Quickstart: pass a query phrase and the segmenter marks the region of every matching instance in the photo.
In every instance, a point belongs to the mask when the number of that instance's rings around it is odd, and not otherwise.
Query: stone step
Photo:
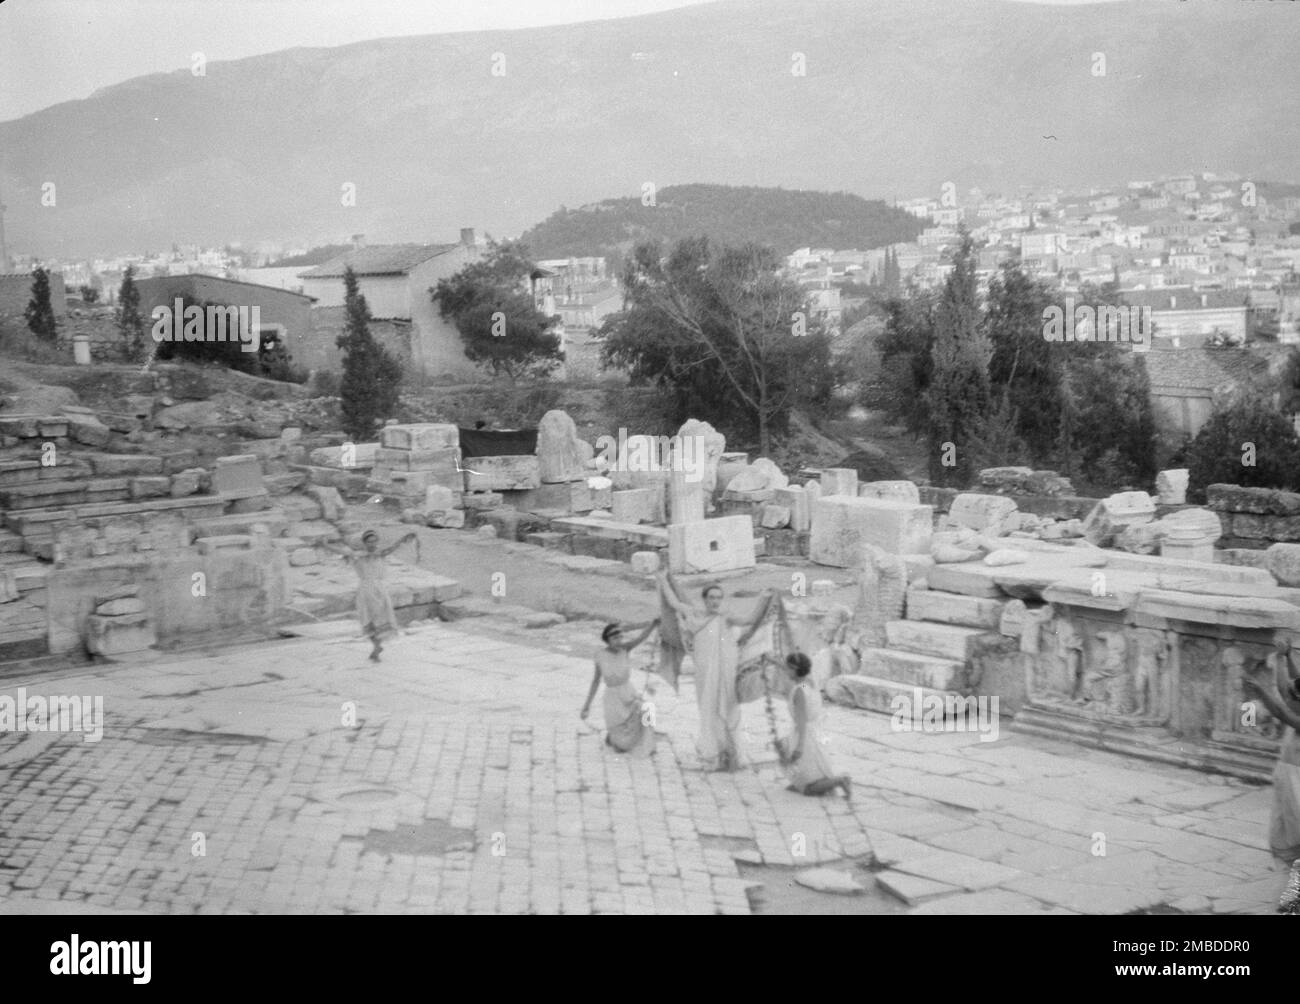
[[[253,526],[264,525],[272,538],[280,536],[287,529],[289,520],[281,513],[273,509],[255,513],[226,515],[196,519],[193,523],[196,535],[200,537],[214,537],[230,535],[245,535],[253,533]]]
[[[999,625],[1005,601],[947,592],[935,589],[911,589],[907,591],[906,619],[973,627],[996,629]]]
[[[11,511],[88,503],[124,501],[130,498],[129,480],[125,478],[102,478],[94,479],[59,481],[39,481],[0,490],[0,504]]]
[[[572,517],[551,520],[550,527],[551,532],[578,534],[618,540],[625,540],[642,547],[655,548],[668,546],[668,530],[663,527],[656,527],[644,524],[619,522],[609,519],[582,517]]]
[[[178,499],[156,499],[121,502],[87,503],[70,506],[57,506],[8,512],[5,516],[5,525],[25,538],[42,534],[49,536],[51,526],[56,523],[106,517],[145,515],[158,512],[165,512],[192,518],[223,515],[226,504],[225,500],[215,496],[192,496]]]
[[[864,674],[907,685],[933,688],[937,690],[960,690],[965,684],[967,676],[964,661],[938,657],[891,648],[879,647],[863,649],[860,659],[860,666]]]
[[[23,538],[19,535],[12,532],[6,529],[0,529],[0,554],[6,555],[20,553],[23,548]]]
[[[826,691],[828,698],[836,704],[889,714],[893,714],[899,707],[894,701],[896,697],[905,698],[908,703],[904,706],[910,711],[919,696],[922,701],[929,696],[936,696],[942,699],[951,695],[950,691],[917,686],[912,684],[860,674],[851,674],[833,677],[827,682]]]
[[[919,620],[895,620],[885,624],[887,644],[890,648],[910,651],[942,658],[966,662],[973,653],[975,641],[989,632],[976,628]]]

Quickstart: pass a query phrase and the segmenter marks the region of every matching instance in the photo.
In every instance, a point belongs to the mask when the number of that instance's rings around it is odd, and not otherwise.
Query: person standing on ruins
[[[700,720],[697,750],[707,769],[729,771],[742,767],[743,757],[739,739],[741,713],[736,690],[739,651],[738,628],[745,628],[750,635],[764,619],[775,594],[769,589],[754,616],[748,619],[729,618],[722,611],[724,596],[722,587],[713,582],[702,589],[703,609],[681,599],[667,572],[661,572],[658,581],[662,599],[678,614],[695,668],[695,688]]]
[[[361,535],[362,550],[358,551],[343,544],[324,543],[326,548],[340,554],[352,565],[358,576],[359,583],[356,601],[357,614],[363,631],[372,641],[371,661],[379,662],[383,637],[400,630],[386,582],[386,559],[406,542],[417,539],[414,532],[408,533],[387,548],[379,549],[379,533],[372,529]]]

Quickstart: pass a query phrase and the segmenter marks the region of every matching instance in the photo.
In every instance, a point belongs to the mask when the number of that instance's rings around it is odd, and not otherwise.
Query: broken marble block
[[[1171,469],[1159,472],[1156,481],[1156,487],[1160,504],[1165,505],[1185,505],[1189,474],[1189,469]]]
[[[669,570],[676,574],[704,573],[737,570],[753,567],[756,563],[752,519],[744,514],[681,524],[673,524],[668,527]]]
[[[530,455],[467,458],[463,462],[465,491],[489,491],[522,490],[538,488],[541,483],[539,457]]]
[[[754,462],[738,472],[729,480],[724,498],[747,501],[764,500],[771,497],[776,490],[786,487],[790,482],[774,462],[765,458],[758,458]]]
[[[545,412],[538,426],[537,455],[539,463],[539,474],[541,483],[562,483],[584,479],[587,452],[581,445],[573,419],[566,412],[557,409]]]
[[[830,468],[822,471],[820,483],[822,496],[835,495],[857,497],[858,475],[857,470],[852,468]]]
[[[1282,587],[1300,587],[1300,543],[1273,543],[1265,552],[1264,566],[1274,577]]]
[[[1214,561],[1215,544],[1222,535],[1222,525],[1217,514],[1205,508],[1192,508],[1175,511],[1158,522],[1161,529],[1160,550],[1161,557],[1190,561],[1210,563]]]
[[[858,488],[859,497],[874,498],[905,502],[912,504],[919,504],[920,500],[918,487],[913,482],[906,480],[863,482]]]
[[[612,480],[604,476],[588,476],[586,482],[589,493],[589,502],[593,509],[609,509],[612,504]]]
[[[819,499],[814,503],[809,555],[812,562],[835,567],[856,567],[865,544],[872,544],[891,554],[925,554],[929,552],[933,528],[933,510],[932,506],[830,494]]]
[[[1101,547],[1113,546],[1116,537],[1128,527],[1148,523],[1154,519],[1155,501],[1146,492],[1122,492],[1110,496],[1098,502],[1083,523],[1083,533],[1086,540],[1093,545]]]
[[[1013,520],[1013,514],[1017,513],[1018,507],[1014,500],[1005,496],[975,493],[962,493],[953,498],[945,524],[952,528],[963,527],[989,537],[1003,536],[1019,523]]]

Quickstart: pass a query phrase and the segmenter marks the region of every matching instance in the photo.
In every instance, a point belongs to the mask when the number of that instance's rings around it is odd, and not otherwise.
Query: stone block
[[[812,516],[811,507],[814,496],[806,489],[796,485],[789,485],[774,492],[772,504],[788,508],[790,515],[788,526],[797,533],[807,533],[811,528]]]
[[[537,457],[529,455],[466,458],[462,463],[466,491],[492,491],[533,489],[540,485],[540,465]]]
[[[318,448],[309,454],[310,465],[345,470],[368,470],[375,465],[379,443],[348,443],[340,446]]]
[[[759,522],[762,527],[768,529],[781,529],[789,526],[791,518],[791,510],[783,505],[769,504],[762,509]]]
[[[866,482],[858,486],[858,497],[876,498],[918,505],[921,501],[918,487],[913,482],[904,480]]]
[[[1130,526],[1145,524],[1153,521],[1155,514],[1155,501],[1146,492],[1126,492],[1115,494],[1098,502],[1083,523],[1084,538],[1091,544],[1102,547],[1112,546],[1117,536]]]
[[[675,573],[716,572],[749,568],[756,564],[752,520],[744,516],[711,518],[700,522],[670,525],[668,529],[669,568]]]
[[[1282,491],[1268,488],[1245,487],[1229,484],[1217,484],[1206,487],[1207,506],[1215,511],[1287,516],[1300,515],[1300,493]]]
[[[441,485],[431,485],[426,488],[424,503],[424,508],[432,510],[447,510],[459,507],[461,494]]]
[[[858,474],[855,468],[829,468],[822,472],[820,480],[821,496],[828,496],[832,495],[857,497]]]
[[[1156,481],[1156,487],[1160,504],[1165,505],[1183,505],[1186,501],[1186,492],[1188,485],[1189,469],[1172,469],[1159,472]]]
[[[724,452],[720,455],[716,471],[715,491],[725,491],[731,481],[736,475],[749,466],[749,456],[747,452]]]
[[[68,417],[68,435],[74,442],[95,447],[101,447],[107,444],[113,431],[101,423],[95,417],[78,415]]]
[[[874,544],[890,554],[928,554],[932,535],[933,511],[929,506],[842,495],[830,495],[818,499],[814,505],[809,557],[815,563],[837,567],[856,567],[861,563],[863,544]]]
[[[501,506],[504,500],[502,494],[495,492],[480,492],[478,493],[467,493],[462,498],[462,507],[467,510],[485,511],[495,509]]]
[[[184,497],[195,494],[199,491],[200,485],[199,471],[194,470],[178,472],[170,476],[168,494],[174,498]]]
[[[117,656],[149,650],[157,643],[156,633],[148,615],[143,613],[118,616],[101,616],[92,614],[87,620],[86,648],[90,653],[104,656]]]
[[[586,513],[596,508],[593,503],[590,489],[585,479],[566,482],[550,482],[542,484],[538,487],[535,509],[563,511],[565,513]]]
[[[800,539],[801,535],[792,529],[764,529],[761,534],[764,544],[762,552],[765,556],[797,556],[801,553],[800,548]]]
[[[237,498],[229,501],[227,505],[227,512],[233,514],[245,514],[265,511],[271,507],[270,494],[264,492],[263,494]]]
[[[171,479],[165,476],[157,476],[155,477],[135,477],[130,479],[129,484],[130,497],[134,499],[157,498],[170,496],[171,490]],[[258,479],[260,484],[260,474]]]
[[[377,474],[381,469],[389,471],[461,471],[465,465],[459,462],[459,452],[454,449],[426,450],[405,450],[380,447],[375,450],[373,466]]]
[[[1012,517],[1018,510],[1017,502],[1005,496],[974,493],[961,493],[954,498],[946,518],[946,525],[967,528],[991,537],[999,536],[1012,530]]]
[[[455,450],[459,448],[459,433],[456,425],[444,423],[422,423],[420,424],[390,425],[383,428],[380,434],[380,446],[389,450],[416,451],[430,451]]]
[[[612,504],[612,480],[606,477],[587,477],[587,486],[590,494],[589,501],[592,509],[609,509]]]
[[[345,504],[340,494],[336,488],[312,484],[304,487],[304,494],[318,504],[321,509],[321,518],[331,522],[341,518],[345,510]]]
[[[256,496],[264,493],[261,464],[256,456],[249,454],[217,458],[213,471],[213,487],[215,492],[228,499],[238,499]]]
[[[287,427],[282,429],[280,436],[282,442],[287,445],[299,442],[302,437],[302,429],[297,427]]]
[[[653,489],[646,488],[611,491],[610,507],[614,521],[631,523],[654,522],[656,493]]]
[[[1264,566],[1283,587],[1300,587],[1300,544],[1290,543],[1276,543],[1265,549],[1263,562]]]
[[[300,567],[314,565],[319,563],[320,557],[315,548],[306,547],[302,547],[292,550],[289,554],[288,560],[290,565],[296,567]]]
[[[1171,560],[1213,563],[1215,550],[1213,543],[1207,540],[1181,540],[1165,538],[1160,541],[1160,556]]]
[[[89,458],[92,469],[97,477],[113,477],[159,475],[164,473],[162,457],[133,455],[96,454]]]
[[[572,534],[549,531],[538,531],[540,532],[529,533],[524,536],[524,543],[550,550],[566,551]]]

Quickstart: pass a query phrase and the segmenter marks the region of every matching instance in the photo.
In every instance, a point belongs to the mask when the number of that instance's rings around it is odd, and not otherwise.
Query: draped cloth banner
[[[476,430],[460,428],[459,433],[459,444],[462,458],[503,456],[522,456],[535,454],[537,449],[538,429],[516,430]]]

